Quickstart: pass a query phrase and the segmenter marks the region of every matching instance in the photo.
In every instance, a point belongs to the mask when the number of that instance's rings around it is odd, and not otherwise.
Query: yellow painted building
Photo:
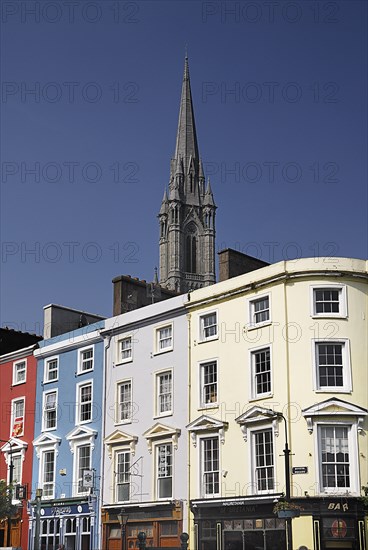
[[[277,263],[190,293],[187,304],[189,327],[189,455],[189,501],[192,514],[191,547],[200,550],[283,550],[287,548],[320,550],[348,548],[356,550],[366,550],[367,544],[363,504],[359,498],[362,486],[368,485],[368,328],[368,282],[367,261],[341,258],[309,258]],[[284,508],[290,508],[291,501],[293,519],[284,519]],[[275,514],[274,505],[283,510]]]

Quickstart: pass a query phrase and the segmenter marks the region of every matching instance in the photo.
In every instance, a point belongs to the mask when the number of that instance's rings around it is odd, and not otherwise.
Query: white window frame
[[[250,376],[250,389],[251,391],[250,400],[257,400],[272,396],[273,394],[273,372],[272,349],[272,344],[264,344],[266,345],[256,347],[249,350],[249,358],[250,370],[249,368]],[[269,349],[270,363],[270,391],[262,393],[257,393],[256,375],[255,368],[255,355],[260,352]]]
[[[221,495],[221,462],[220,441],[220,437],[216,434],[212,434],[208,433],[208,434],[198,437],[199,443],[199,459],[200,463],[199,474],[199,493],[201,496],[201,498],[205,498],[218,497]],[[204,441],[210,439],[217,440],[218,460],[218,470],[205,471],[204,464]],[[205,474],[207,473],[218,474],[218,492],[208,493],[205,492]]]
[[[85,424],[93,422],[93,380],[89,379],[80,383],[76,387],[76,424],[79,425]],[[80,399],[81,397],[81,389],[89,384],[91,387],[91,412],[90,419],[86,420],[81,420],[81,411],[82,403]]]
[[[89,494],[89,488],[86,488],[86,490],[82,491],[79,490],[79,484],[80,478],[83,483],[83,473],[81,478],[79,476],[79,470],[80,450],[84,447],[88,447],[90,452],[89,457],[89,467],[83,469],[88,470],[92,470],[92,459],[93,447],[90,442],[81,440],[78,444],[76,444],[74,448],[73,481],[73,496],[80,496]]]
[[[57,453],[54,447],[46,447],[40,450],[39,473],[39,485],[43,490],[43,499],[48,500],[55,498],[56,474],[56,465]],[[52,482],[44,482],[44,463],[45,453],[52,452],[54,456],[53,480]],[[45,494],[45,486],[44,488],[45,483],[50,484],[52,483],[52,492],[49,496]]]
[[[172,441],[168,440],[162,440],[155,443],[154,448],[154,466],[155,470],[154,475],[155,488],[155,492],[154,492],[156,500],[160,501],[163,500],[172,500],[174,493],[174,446]],[[171,470],[171,476],[160,476],[159,453],[159,448],[165,446],[171,446],[171,463],[169,466]],[[167,479],[171,478],[171,496],[164,496],[160,497],[159,482],[160,479]],[[168,465],[165,466],[167,469]]]
[[[341,421],[331,418],[324,420],[315,422],[315,458],[315,466],[317,486],[320,494],[341,494],[360,495],[360,484],[358,449],[357,424],[358,423],[349,421]],[[320,427],[344,427],[348,428],[349,469],[350,481],[350,487],[336,487],[324,488],[322,484],[322,469],[320,436]]]
[[[25,383],[26,383],[27,379],[27,358],[26,358],[13,362],[13,379],[12,384],[13,386],[18,385]],[[17,369],[18,366],[24,364],[24,369],[22,369],[24,372],[24,380],[19,380],[17,379],[19,372]]]
[[[155,393],[154,391],[155,399],[155,417],[162,417],[169,416],[173,414],[174,406],[173,400],[174,396],[173,386],[174,382],[173,377],[173,368],[169,369],[165,369],[155,373]],[[161,377],[167,375],[171,375],[171,408],[166,411],[160,411],[160,397],[161,396],[160,389],[160,381]]]
[[[22,484],[23,468],[24,453],[20,452],[14,451],[16,452],[10,453],[9,454],[9,462],[7,466],[7,482],[10,483],[10,462],[12,461],[14,466],[14,459],[15,459],[19,460],[20,468],[20,478],[19,480],[15,480],[14,473],[14,468],[13,471],[13,478],[12,483],[16,485],[21,484]],[[15,495],[15,490],[14,492],[13,499],[14,501]]]
[[[95,350],[95,348],[93,344],[92,345],[86,346],[78,350],[78,361],[77,374],[80,375],[86,373],[88,373],[94,370]],[[92,357],[88,359],[83,359],[83,353],[90,350],[92,350]],[[88,361],[92,361],[92,367],[87,369],[82,368],[85,362],[87,362]]]
[[[259,327],[271,324],[272,320],[271,319],[271,294],[262,294],[264,295],[259,295],[248,299],[248,312],[249,318],[248,329]],[[255,309],[255,304],[260,301],[268,298],[268,319],[263,321],[256,322],[255,317],[256,314]]]
[[[114,450],[113,463],[113,499],[114,503],[130,502],[132,495],[132,479],[131,472],[132,460],[133,454],[130,448],[125,447],[121,447]],[[119,475],[123,475],[123,479],[128,479],[128,481],[124,480],[121,484],[129,484],[129,499],[125,500],[119,500],[118,495]],[[123,454],[129,456],[129,466],[128,471],[124,471],[120,474],[118,471],[118,457]]]
[[[312,339],[312,349],[313,371],[313,375],[314,391],[322,393],[349,393],[352,391],[350,355],[350,343],[348,338],[339,338],[337,339]],[[333,345],[336,344],[342,344],[343,382],[343,386],[320,386],[319,365],[317,357],[318,349],[319,344]]]
[[[25,414],[26,400],[25,396],[21,396],[14,398],[11,402],[11,412],[10,433],[10,437],[20,437],[24,435],[25,425]],[[16,418],[22,418],[22,430],[21,432],[14,435],[13,434],[14,423]],[[21,417],[16,417],[15,414],[15,405],[17,402],[21,402],[22,400],[23,404],[23,416]]]
[[[125,335],[125,336],[118,339],[117,344],[116,354],[117,359],[116,364],[122,364],[130,362],[134,361],[133,360],[133,335]],[[127,347],[125,351],[130,350],[130,354],[127,358],[122,358],[122,346],[123,342],[129,342],[129,347]]]
[[[333,284],[326,284],[314,285],[310,287],[310,295],[311,313],[311,317],[316,318],[347,318],[347,294],[346,285],[340,284]],[[315,293],[319,290],[334,290],[339,292],[339,312],[326,312],[316,313],[316,300]]]
[[[212,310],[200,315],[199,316],[199,327],[198,325],[199,342],[206,342],[216,340],[219,338],[219,327],[218,310]],[[215,324],[210,325],[205,328],[205,319],[210,317],[214,315],[216,320]],[[206,329],[210,328],[212,327],[216,327],[215,334],[206,336]]]
[[[251,469],[249,473],[250,474],[249,479],[251,479],[252,484],[254,488],[253,490],[255,494],[269,494],[275,492],[277,483],[276,470],[276,466],[277,462],[276,457],[275,432],[272,424],[262,424],[248,429],[251,443],[249,447],[250,455],[251,453],[250,461]],[[257,470],[256,459],[256,447],[255,443],[257,433],[266,432],[267,431],[271,432],[272,440],[272,458],[273,462],[272,466],[273,470],[273,488],[263,490],[258,488]]]
[[[156,354],[160,354],[168,352],[173,350],[174,338],[174,336],[173,323],[166,323],[158,327],[155,327],[155,352]],[[160,338],[160,332],[166,329],[170,329],[171,333],[169,337]],[[162,348],[161,347],[161,342],[171,339],[171,344],[166,347]]]
[[[199,398],[199,408],[210,408],[217,407],[219,403],[219,362],[217,358],[214,358],[199,362],[199,366],[200,393]],[[212,364],[216,364],[216,380],[215,384],[211,384],[216,386],[216,399],[213,401],[205,402],[205,380],[204,376],[205,372],[205,367]]]
[[[127,424],[132,422],[133,416],[133,382],[132,378],[126,378],[128,379],[123,379],[116,382],[116,400],[115,423],[116,425],[123,424]],[[121,403],[120,399],[121,393],[121,386],[125,385],[130,384],[130,415],[126,418],[121,418]],[[124,402],[129,404],[129,401]]]
[[[54,390],[50,390],[43,392],[42,416],[42,431],[51,431],[57,429],[57,423],[58,417],[57,419],[58,403],[58,389],[52,389]],[[55,407],[55,409],[47,409],[50,410],[55,410],[55,426],[50,428],[47,427],[46,416],[46,403],[47,395],[51,395],[49,394],[56,394]]]
[[[59,380],[59,356],[52,356],[54,357],[49,357],[44,360],[44,381],[43,379],[44,384],[49,383],[55,382]],[[52,369],[57,371],[57,377],[53,379],[49,379],[48,377],[49,373],[48,366],[52,361],[56,361],[57,363],[57,369]]]

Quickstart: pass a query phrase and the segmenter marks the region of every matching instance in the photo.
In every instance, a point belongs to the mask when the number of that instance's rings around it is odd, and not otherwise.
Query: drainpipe
[[[103,547],[103,545],[99,544],[102,540],[103,530],[102,518],[101,513],[101,508],[103,500],[103,489],[104,485],[103,481],[104,477],[105,459],[104,439],[106,430],[106,383],[107,363],[108,351],[111,345],[112,333],[108,337],[108,343],[104,347],[104,354],[103,377],[103,386],[102,390],[103,400],[102,408],[103,412],[103,427],[101,437],[101,459],[100,482],[100,504],[98,508],[99,510],[99,517],[97,518],[98,524],[101,528],[101,532],[99,534],[99,540],[96,548]],[[105,343],[105,337],[103,337],[103,338]]]

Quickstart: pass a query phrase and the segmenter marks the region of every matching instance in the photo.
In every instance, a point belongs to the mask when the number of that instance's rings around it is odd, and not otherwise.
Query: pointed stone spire
[[[203,204],[207,206],[215,206],[215,204],[212,190],[211,187],[210,180],[208,177],[208,181],[205,193]]]
[[[165,189],[161,206],[159,214],[161,215],[166,213],[168,209],[168,199],[167,195],[166,188]]]
[[[175,156],[176,160],[180,156],[187,162],[190,156],[197,160],[199,159],[198,148],[193,108],[189,72],[188,58],[186,55],[185,62],[181,97],[177,136],[176,141]]]

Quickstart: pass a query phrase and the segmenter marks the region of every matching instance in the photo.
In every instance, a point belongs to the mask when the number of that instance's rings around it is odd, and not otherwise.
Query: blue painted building
[[[99,488],[101,477],[101,443],[104,349],[100,332],[104,327],[104,320],[44,341],[35,353],[37,361],[36,407],[32,495],[33,500],[37,489],[42,489],[41,510],[37,514],[34,499],[30,506],[29,548],[34,549],[37,516],[39,515],[40,549],[45,550],[95,550],[99,548],[100,500]]]

